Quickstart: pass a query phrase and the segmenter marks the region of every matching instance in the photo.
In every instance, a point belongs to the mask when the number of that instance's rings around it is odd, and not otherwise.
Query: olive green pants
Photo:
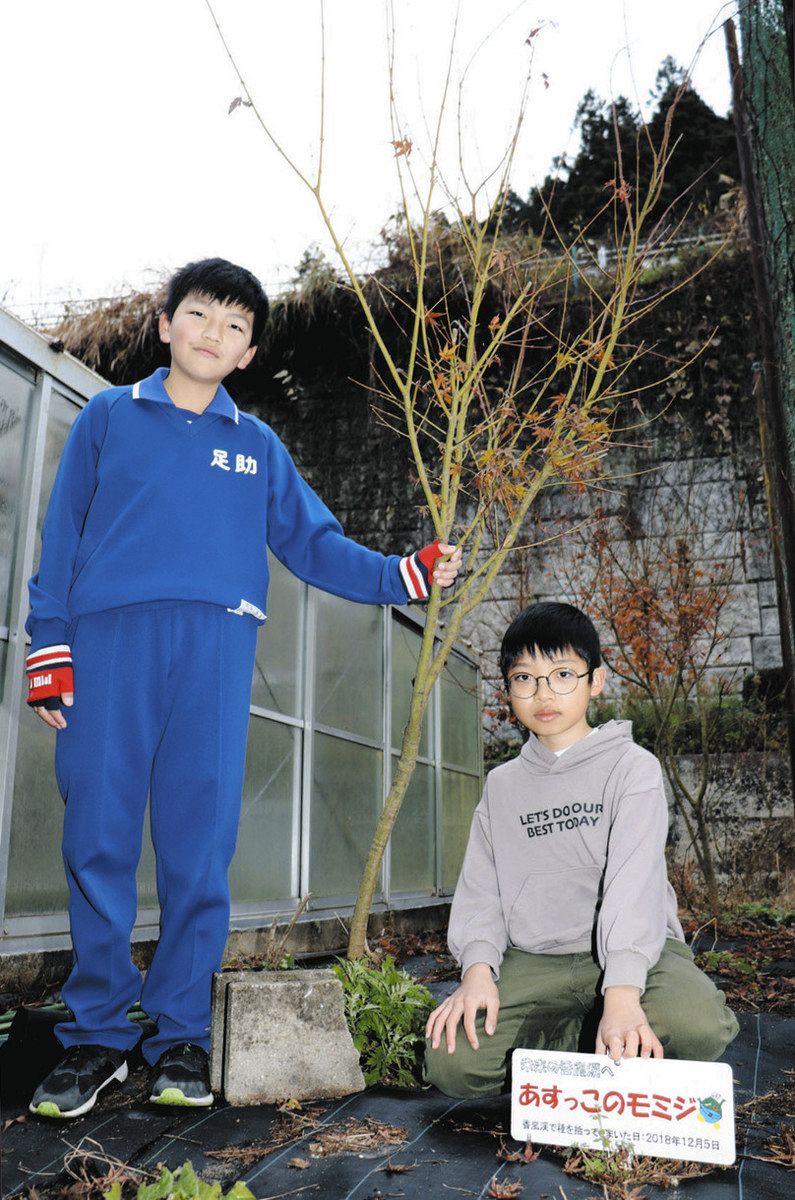
[[[532,954],[510,948],[505,954],[498,983],[500,1006],[495,1034],[488,1036],[484,1030],[485,1011],[477,1014],[478,1051],[472,1049],[460,1024],[454,1053],[449,1055],[443,1036],[438,1050],[426,1042],[425,1079],[448,1095],[458,1097],[498,1094],[505,1086],[511,1051],[518,1047],[556,1050],[594,1052],[596,1033],[602,1010],[602,998],[598,991],[602,971],[588,953],[564,955]],[[656,965],[650,969],[641,1004],[650,1026],[662,1043],[666,1057],[710,1061],[717,1059],[739,1031],[737,1020],[726,1004],[724,994],[695,966],[691,949],[679,941],[669,938]]]

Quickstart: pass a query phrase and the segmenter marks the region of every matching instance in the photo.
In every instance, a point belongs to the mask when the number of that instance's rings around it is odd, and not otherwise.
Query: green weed
[[[713,972],[728,971],[750,976],[756,974],[759,967],[748,959],[732,951],[722,951],[708,950],[701,953],[704,970]]]
[[[727,915],[734,918],[747,919],[761,922],[775,928],[793,923],[795,919],[795,912],[785,909],[764,901],[741,903],[733,907]]]
[[[197,1176],[190,1161],[187,1161],[173,1172],[162,1166],[159,1178],[151,1184],[141,1183],[137,1189],[136,1200],[255,1200],[253,1194],[247,1186],[238,1180],[227,1192],[223,1193],[220,1183],[207,1183]],[[122,1184],[117,1180],[103,1194],[103,1200],[122,1200]]]
[[[421,1060],[424,1041],[424,1025],[435,1002],[430,992],[405,972],[398,969],[392,957],[387,955],[378,967],[371,967],[359,960],[338,960],[333,969],[343,984],[346,1016],[355,1047],[362,1057],[362,1068],[367,1085],[386,1083],[401,1087],[412,1087],[421,1083]]]

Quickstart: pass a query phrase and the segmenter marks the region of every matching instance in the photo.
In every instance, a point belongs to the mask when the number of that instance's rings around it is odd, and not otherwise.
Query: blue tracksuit
[[[169,1045],[187,1040],[208,1047],[211,976],[219,968],[229,924],[228,868],[234,849],[243,779],[252,674],[258,625],[265,619],[268,578],[266,546],[301,579],[354,601],[401,604],[408,599],[397,556],[382,556],[345,538],[336,519],[302,479],[281,442],[264,421],[239,411],[223,386],[201,416],[177,408],[166,393],[164,368],[138,384],[108,389],[91,399],[73,425],[62,456],[43,528],[40,567],[29,583],[32,650],[63,643],[72,646],[76,701],[66,712],[68,727],[56,734],[56,777],[66,805],[63,850],[70,891],[70,920],[76,961],[63,994],[76,1019],[56,1030],[64,1046],[87,1041],[127,1050],[137,1039],[125,1011],[138,998],[159,1029],[143,1048],[150,1063]],[[135,875],[148,790],[162,923],[158,947],[141,993],[140,976],[129,960],[129,940],[136,913]]]

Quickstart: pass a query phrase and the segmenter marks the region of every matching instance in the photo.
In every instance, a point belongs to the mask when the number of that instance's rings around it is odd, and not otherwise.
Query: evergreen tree
[[[608,201],[605,184],[619,177],[617,142],[620,146],[623,176],[633,189],[647,184],[652,159],[649,142],[659,146],[668,111],[680,87],[685,84],[673,116],[671,144],[677,144],[667,170],[662,201],[665,205],[686,191],[693,213],[702,218],[716,211],[721,195],[740,177],[732,119],[718,116],[686,81],[686,74],[669,55],[661,64],[650,97],[655,105],[644,133],[642,117],[623,95],[611,106],[589,88],[576,110],[575,124],[580,134],[580,147],[570,162],[564,155],[553,159],[551,171],[539,188],[533,189],[525,202],[511,191],[503,227],[508,231],[539,232],[544,225],[546,204],[560,233],[567,238],[574,236],[590,218],[589,234],[596,238],[605,233],[613,215],[610,207],[595,222],[592,215]]]

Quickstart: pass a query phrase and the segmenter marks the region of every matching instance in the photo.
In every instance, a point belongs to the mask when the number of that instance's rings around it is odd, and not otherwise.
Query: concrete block
[[[283,972],[228,972],[214,976],[211,1057],[211,1084],[215,1090],[222,1090],[228,1102],[233,1105],[271,1103],[288,1097],[299,1099],[339,1097],[364,1090],[364,1080],[356,1051],[345,1020],[342,985],[331,970],[300,970]]]

